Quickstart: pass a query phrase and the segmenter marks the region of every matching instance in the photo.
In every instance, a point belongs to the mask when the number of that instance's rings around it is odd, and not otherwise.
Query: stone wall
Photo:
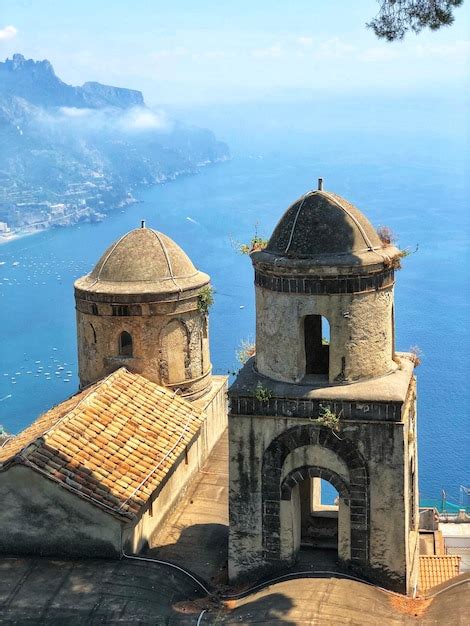
[[[47,478],[27,467],[15,465],[0,474],[0,553],[14,555],[29,554],[74,557],[119,557],[121,549],[121,521]]]
[[[198,310],[197,294],[180,301],[126,305],[129,315],[113,315],[114,304],[76,299],[78,359],[81,388],[85,387],[122,366],[159,384],[180,389],[185,397],[192,399],[202,395],[209,386],[211,369],[208,330],[208,315]],[[119,355],[119,340],[123,330],[132,336],[132,356]]]
[[[281,482],[297,468],[314,468],[314,475],[333,481],[336,474],[348,488],[340,499],[340,557],[350,555],[351,564],[366,577],[401,591],[410,590],[416,578],[416,542],[414,529],[410,531],[410,488],[417,489],[415,474],[413,486],[408,472],[410,450],[409,431],[415,394],[412,380],[401,420],[395,421],[346,419],[342,424],[339,434],[341,441],[313,423],[311,419],[268,415],[229,415],[230,446],[230,519],[229,574],[232,581],[272,569],[279,569],[289,564],[294,556],[288,545],[278,546],[296,531],[287,528],[280,518],[292,507],[291,501],[282,499]],[[268,449],[272,450],[270,466],[265,467]],[[294,512],[289,513],[292,520],[299,516]]]
[[[306,362],[303,323],[307,315],[320,315],[328,321],[330,330],[329,361],[329,382],[351,381],[380,376],[395,370],[397,366],[393,359],[393,285],[378,291],[354,293],[312,295],[308,297],[302,294],[271,291],[256,285],[256,365],[259,372],[276,380],[288,382],[300,382],[306,374]]]

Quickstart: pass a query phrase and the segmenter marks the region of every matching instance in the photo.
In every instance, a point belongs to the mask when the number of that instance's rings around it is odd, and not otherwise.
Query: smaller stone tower
[[[210,279],[208,275],[197,270],[182,249],[166,235],[145,227],[142,221],[142,227],[128,233],[110,246],[103,255],[91,273],[75,281],[75,294],[77,317],[78,355],[80,387],[85,387],[122,366],[142,375],[154,382],[177,390],[188,399],[197,399],[211,388],[211,368],[208,333],[208,316],[204,298],[210,288]]]

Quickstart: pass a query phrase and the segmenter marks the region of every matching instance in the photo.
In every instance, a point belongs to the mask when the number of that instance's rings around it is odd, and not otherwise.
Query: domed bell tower
[[[321,178],[317,190],[306,193],[289,207],[277,225],[265,249],[251,254],[255,276],[256,304],[256,354],[240,372],[230,391],[230,515],[229,576],[234,581],[250,572],[256,574],[291,567],[307,549],[327,544],[343,569],[351,569],[363,577],[399,591],[409,591],[416,584],[418,569],[418,520],[415,385],[412,355],[395,352],[393,288],[401,251],[390,244],[384,244],[366,217],[346,199],[324,190]],[[337,506],[322,505],[321,484],[326,480],[337,492]]]
[[[182,249],[166,235],[146,227],[143,221],[142,226],[126,234],[107,249],[91,273],[77,280],[75,286],[80,388],[85,387],[123,366],[159,384],[172,388],[188,399],[194,400],[208,392],[211,386],[211,366],[209,349],[207,308],[205,304],[210,286],[210,276],[197,270]]]

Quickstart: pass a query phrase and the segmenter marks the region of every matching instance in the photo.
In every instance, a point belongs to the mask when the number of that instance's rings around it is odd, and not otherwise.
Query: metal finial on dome
[[[141,228],[145,228],[145,220],[141,220]]]
[[[324,178],[320,177],[318,179],[318,189],[319,191],[323,191],[323,179]]]

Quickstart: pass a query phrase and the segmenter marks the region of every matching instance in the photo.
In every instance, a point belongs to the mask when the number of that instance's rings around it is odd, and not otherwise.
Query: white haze
[[[67,129],[94,132],[104,131],[111,132],[115,131],[130,134],[137,134],[149,132],[169,133],[173,127],[173,123],[164,111],[155,111],[142,107],[134,107],[127,109],[120,109],[112,107],[99,109],[68,107],[60,107],[56,113],[43,110],[36,112],[40,122],[50,125],[63,126]]]

